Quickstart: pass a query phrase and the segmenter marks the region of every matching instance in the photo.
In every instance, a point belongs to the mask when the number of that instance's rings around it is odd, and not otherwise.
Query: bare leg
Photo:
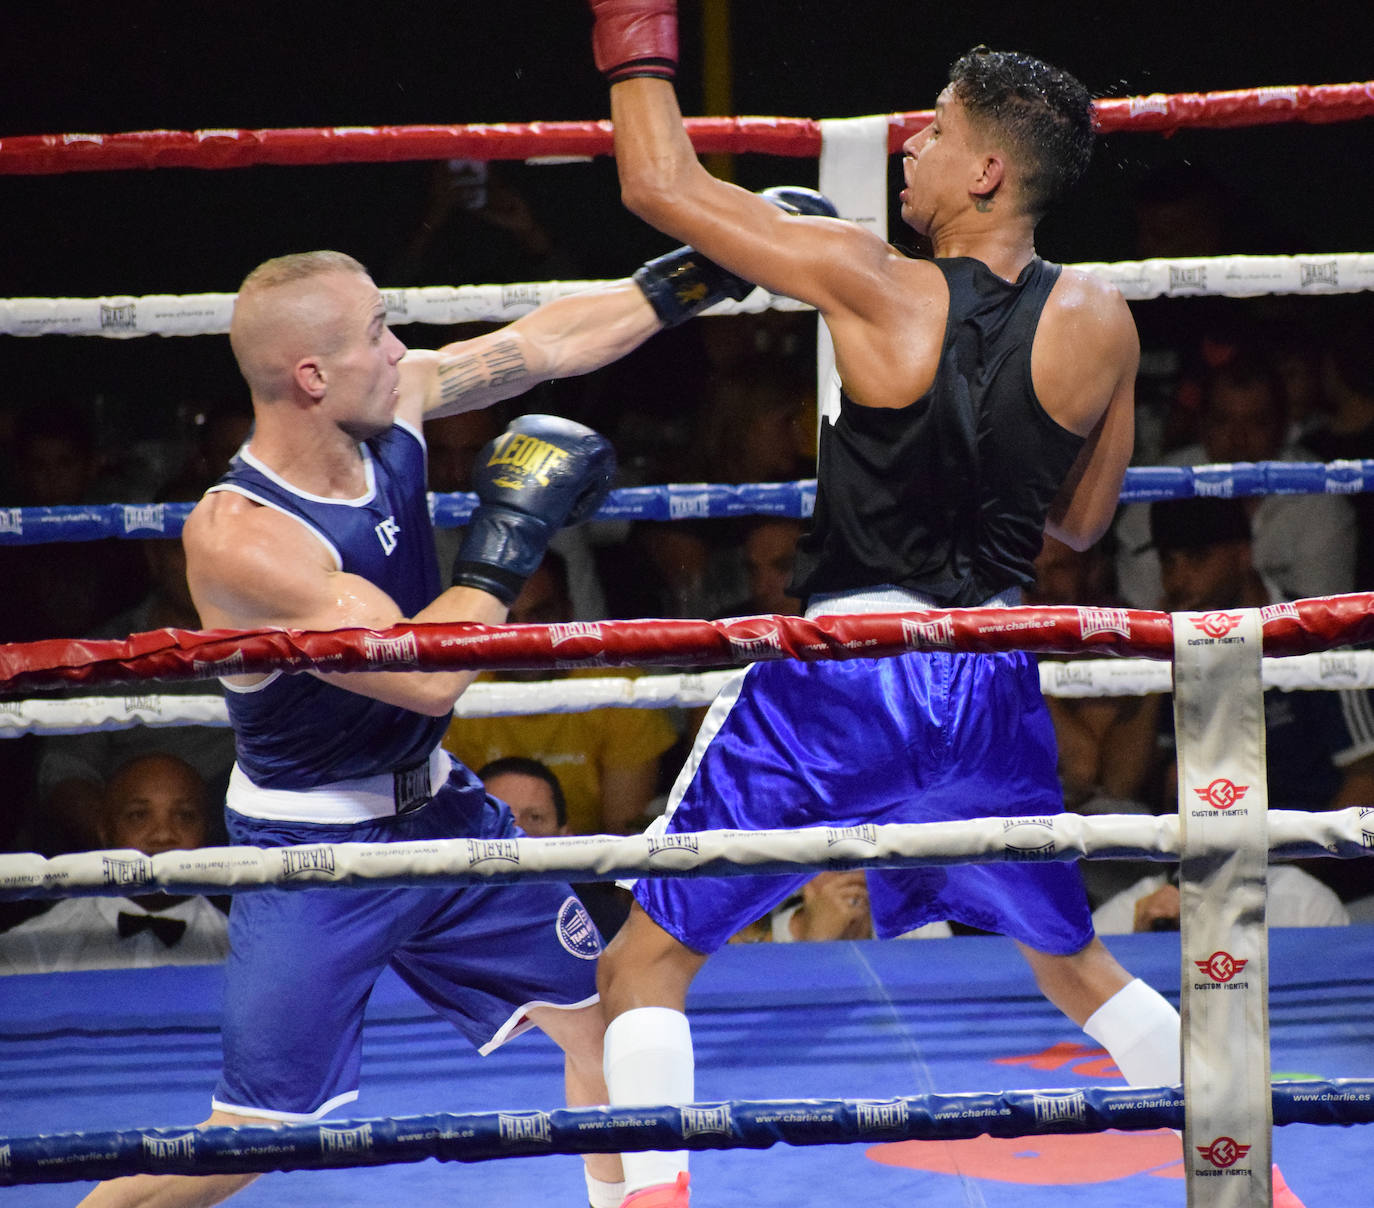
[[[256,1173],[196,1176],[141,1174],[103,1182],[81,1201],[78,1208],[207,1208],[226,1199],[259,1177]],[[280,1121],[216,1111],[198,1127],[225,1125],[230,1126],[258,1125],[279,1126]]]
[[[657,1006],[684,1012],[686,991],[708,957],[688,948],[661,928],[635,902],[625,923],[607,948],[598,965],[598,982],[604,1014],[608,1023],[632,1008]]]
[[[1119,964],[1099,938],[1095,937],[1077,953],[1064,956],[1045,954],[1018,942],[1018,947],[1033,971],[1039,988],[1048,1000],[1081,1027],[1106,1001],[1132,981],[1131,975]]]
[[[1111,955],[1096,936],[1083,950],[1067,956],[1052,956],[1018,944],[1035,974],[1037,982],[1044,995],[1108,1051],[1128,1083],[1134,1086],[1175,1085],[1181,1080],[1181,1043],[1179,1014],[1163,997],[1139,979],[1134,979]]]
[[[657,925],[637,904],[604,955],[598,967],[598,980],[607,1021],[605,1066],[607,1087],[612,1105],[636,1106],[694,1101],[694,1058],[685,1007],[687,988],[707,957],[687,948]],[[627,1190],[631,1193],[672,1185],[687,1168],[686,1150],[627,1153],[623,1156]],[[663,1202],[686,1203],[675,1197]]]
[[[529,1018],[563,1049],[565,1057],[565,1098],[570,1107],[606,1105],[608,1098],[603,1070],[603,1045],[604,1023],[599,1006],[594,1005],[574,1010],[543,1007],[530,1009]],[[584,1154],[584,1161],[590,1176],[606,1183],[619,1183],[624,1180],[619,1154]]]

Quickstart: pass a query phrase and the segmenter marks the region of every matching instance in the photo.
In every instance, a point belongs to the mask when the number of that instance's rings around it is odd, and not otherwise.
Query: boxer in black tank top
[[[889,601],[977,604],[1026,582],[1043,531],[1082,551],[1110,526],[1132,449],[1138,341],[1129,309],[1115,287],[1085,272],[1042,264],[1033,238],[1038,220],[1087,167],[1094,137],[1092,99],[1068,73],[1022,54],[977,48],[954,63],[930,124],[903,144],[901,219],[930,242],[934,260],[909,259],[861,224],[809,214],[791,215],[711,174],[698,162],[675,97],[676,23],[672,0],[595,0],[594,58],[609,80],[621,199],[634,214],[742,277],[817,308],[829,329],[844,395],[837,418],[822,429],[817,512],[795,580],[815,608]],[[929,816],[1018,812],[1018,800],[1061,800],[1046,706],[1019,656],[915,655],[886,660],[756,664],[718,698],[670,799],[666,830],[704,826],[795,826],[803,819],[905,816],[910,800],[888,794],[904,783]],[[1005,906],[989,926],[1015,936],[1042,992],[1106,1049],[1132,1085],[1176,1084],[1180,1075],[1178,1014],[1157,991],[1130,976],[1082,922],[1082,885],[1056,881],[1048,865],[996,864],[960,880],[967,897],[947,902],[954,868],[896,883],[883,908],[871,893],[879,935],[937,905],[970,912],[995,900]],[[631,915],[601,960],[599,983],[607,1013],[606,1070],[612,1104],[687,1102],[696,1098],[685,993],[709,953],[750,906],[768,909],[773,891],[737,878],[642,881]],[[687,1208],[686,1153],[627,1155],[625,1208]],[[1276,1204],[1300,1204],[1275,1178]]]

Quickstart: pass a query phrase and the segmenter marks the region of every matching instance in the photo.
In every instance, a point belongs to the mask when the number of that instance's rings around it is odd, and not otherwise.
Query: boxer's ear
[[[299,389],[317,401],[323,397],[328,384],[328,375],[319,358],[309,357],[297,362],[293,369],[293,378]]]
[[[1006,166],[1002,156],[997,153],[990,153],[983,156],[978,165],[969,187],[977,208],[983,209],[989,206],[1005,180]]]

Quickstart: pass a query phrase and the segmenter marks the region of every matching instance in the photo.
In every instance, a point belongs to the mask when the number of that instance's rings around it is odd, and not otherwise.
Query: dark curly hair
[[[1020,52],[994,51],[980,45],[959,58],[950,68],[950,84],[974,124],[1006,141],[1023,171],[1021,187],[1026,207],[1037,219],[1082,176],[1090,161],[1094,137],[1092,98],[1082,84],[1069,73]]]

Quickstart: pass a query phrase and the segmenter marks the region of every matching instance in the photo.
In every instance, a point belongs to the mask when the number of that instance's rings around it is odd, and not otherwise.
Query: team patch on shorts
[[[590,916],[578,898],[573,896],[566,899],[559,911],[556,926],[557,935],[562,946],[571,954],[582,959],[595,960],[602,951],[602,943],[598,932]]]

